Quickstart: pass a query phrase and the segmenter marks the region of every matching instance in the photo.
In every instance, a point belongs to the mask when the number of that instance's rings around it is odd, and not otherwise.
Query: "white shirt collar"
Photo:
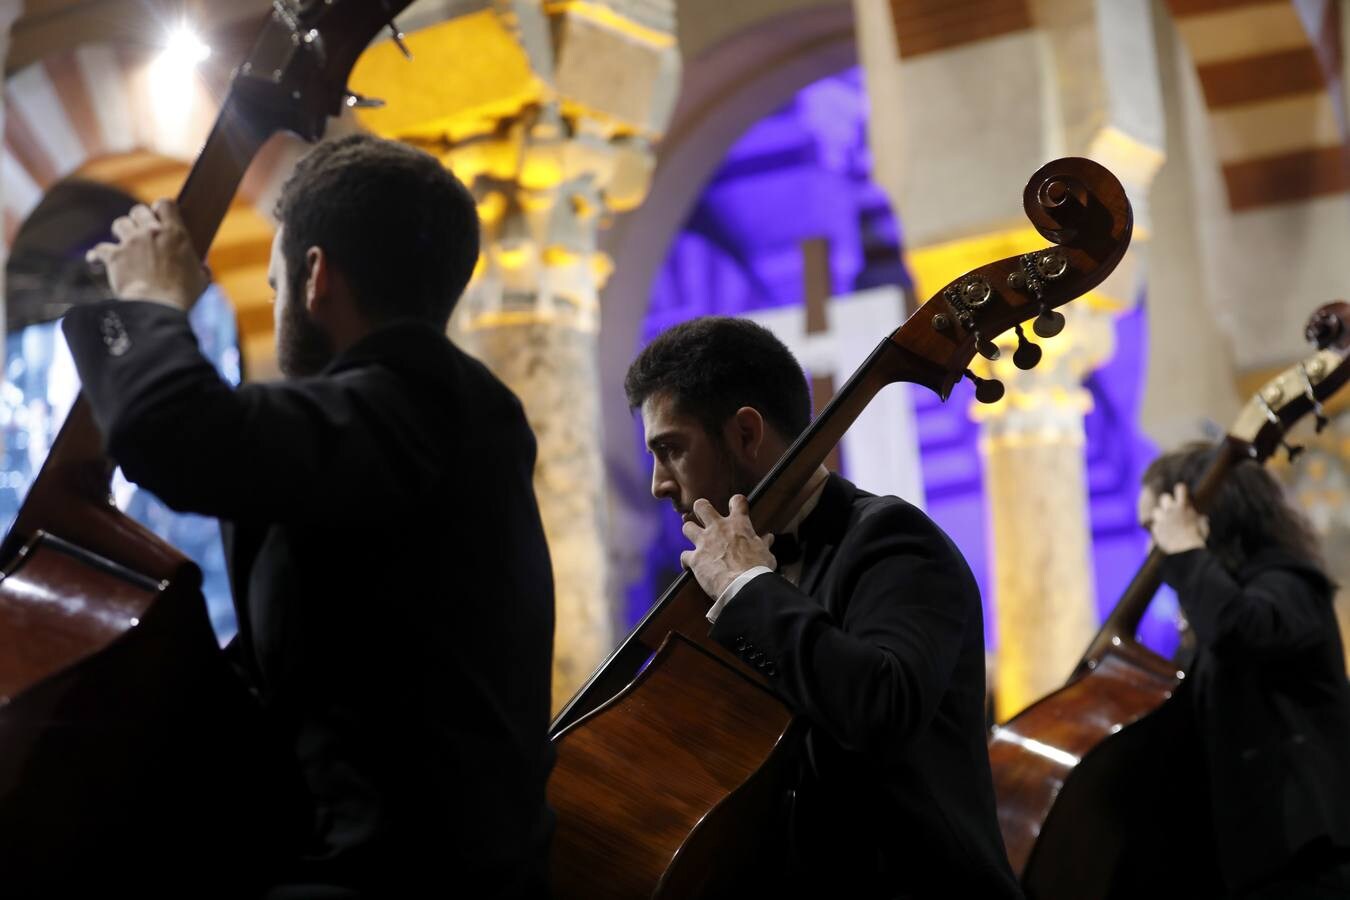
[[[791,534],[795,537],[801,524],[814,510],[820,501],[825,485],[828,480],[828,471],[818,470],[811,478],[817,482],[796,514],[779,533]],[[808,485],[812,484],[808,480]]]

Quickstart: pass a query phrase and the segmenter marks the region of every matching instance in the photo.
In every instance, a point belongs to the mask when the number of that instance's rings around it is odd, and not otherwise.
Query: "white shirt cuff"
[[[722,610],[747,583],[762,574],[772,574],[773,570],[763,566],[755,566],[738,575],[724,590],[707,613],[707,618],[710,623],[715,623]]]

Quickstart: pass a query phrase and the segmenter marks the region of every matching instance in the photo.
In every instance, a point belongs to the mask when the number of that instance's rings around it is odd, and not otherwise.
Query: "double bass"
[[[1011,862],[1029,900],[1084,899],[1149,895],[1168,885],[1180,896],[1216,896],[1223,893],[1207,842],[1211,828],[1192,721],[1186,705],[1185,671],[1140,644],[1135,633],[1161,582],[1162,552],[1154,547],[1089,646],[1067,683],[992,731],[989,747],[1001,829]],[[1289,428],[1312,412],[1320,429],[1327,422],[1321,405],[1350,379],[1350,304],[1339,302],[1324,306],[1311,317],[1305,334],[1320,350],[1267,382],[1245,405],[1194,493],[1193,502],[1202,512],[1233,465],[1242,460],[1265,461],[1283,445]]]
[[[212,878],[221,892],[246,861],[284,855],[304,813],[282,799],[297,794],[280,750],[273,752],[259,713],[216,645],[200,591],[201,575],[191,561],[115,508],[109,488],[112,466],[87,403],[81,397],[74,405],[0,550],[0,871],[6,896],[72,896],[76,890],[126,888],[138,897],[169,889],[175,873],[194,872],[193,896],[207,895]],[[215,123],[177,199],[195,249],[204,257],[254,156],[273,134],[286,131],[313,142],[322,136],[327,120],[358,100],[346,90],[346,78],[360,53],[411,0],[277,0],[250,54],[236,71]]]
[[[769,813],[780,797],[804,727],[772,693],[765,678],[711,640],[705,615],[711,603],[687,570],[678,578],[561,712],[551,727],[557,757],[547,796],[559,816],[551,863],[552,889],[557,900],[721,896],[743,877],[746,866],[774,864],[757,856]],[[946,399],[963,376],[973,380],[978,401],[995,402],[1004,394],[1001,383],[977,377],[967,366],[977,352],[992,359],[1001,352],[992,339],[1015,327],[1020,345],[1014,361],[1028,369],[1039,361],[1039,348],[1024,336],[1020,323],[1035,318],[1033,329],[1043,338],[1059,333],[1065,320],[1055,309],[1093,288],[1111,272],[1127,249],[1132,229],[1132,211],[1120,183],[1104,167],[1084,158],[1054,160],[1033,174],[1024,192],[1024,212],[1053,247],[987,264],[946,285],[879,345],[810,427],[791,446],[749,496],[752,520],[760,533],[778,530],[795,514],[794,497],[870,400],[886,385],[900,381],[924,386]]]

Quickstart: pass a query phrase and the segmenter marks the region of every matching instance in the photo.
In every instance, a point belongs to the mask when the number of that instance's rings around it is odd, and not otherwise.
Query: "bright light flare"
[[[148,85],[155,124],[158,133],[171,145],[183,135],[192,116],[199,85],[196,69],[199,64],[209,58],[211,50],[190,27],[180,25],[168,33],[162,52],[149,64]]]
[[[155,68],[165,75],[182,75],[210,57],[211,53],[210,47],[203,43],[199,36],[186,25],[182,25],[173,30],[169,35],[164,48],[154,63]]]

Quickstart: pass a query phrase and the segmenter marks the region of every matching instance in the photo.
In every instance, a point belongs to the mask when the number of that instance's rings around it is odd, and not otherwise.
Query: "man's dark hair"
[[[479,251],[479,222],[475,203],[467,188],[434,157],[410,146],[365,135],[353,135],[322,143],[300,160],[282,191],[275,211],[284,228],[282,247],[292,288],[303,287],[306,272],[305,253],[313,245],[323,249],[331,262],[351,283],[359,309],[375,323],[411,316],[444,327],[475,266]]]
[[[1243,459],[1233,465],[1210,504],[1207,514],[1210,527],[1206,545],[1230,571],[1237,572],[1249,557],[1265,547],[1277,547],[1297,559],[1319,567],[1321,563],[1317,540],[1309,524],[1302,514],[1288,502],[1283,489],[1270,472],[1253,460]],[[1217,445],[1206,442],[1193,442],[1155,459],[1143,474],[1143,484],[1157,495],[1172,492],[1177,484],[1185,483],[1192,498],[1203,476],[1221,450]]]
[[[809,425],[811,411],[809,392],[802,369],[787,347],[767,329],[746,319],[710,315],[691,320],[664,331],[642,350],[627,372],[624,384],[630,408],[637,409],[651,396],[667,392],[674,401],[677,410],[698,420],[709,434],[717,437],[728,418],[742,407],[752,407],[785,439],[791,441]]]

